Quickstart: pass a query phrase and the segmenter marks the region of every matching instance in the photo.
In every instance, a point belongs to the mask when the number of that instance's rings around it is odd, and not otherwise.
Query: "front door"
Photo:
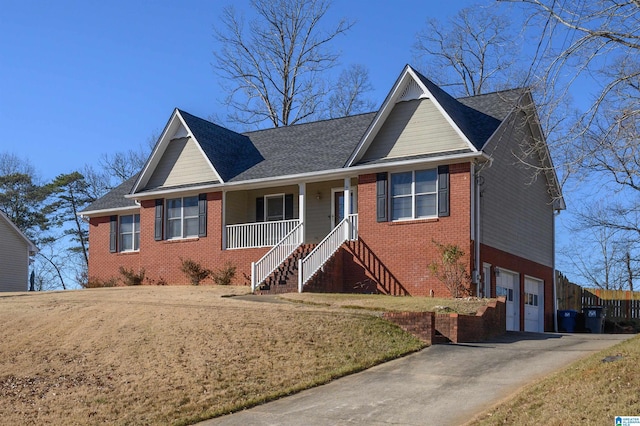
[[[332,230],[339,223],[344,219],[344,191],[339,191],[333,192],[332,208],[333,208],[332,215]]]
[[[331,229],[335,228],[345,217],[344,204],[344,188],[332,188],[331,217]],[[354,201],[355,203],[357,201],[354,196],[355,190],[352,188],[350,195],[351,198],[350,213],[354,213],[355,209]]]

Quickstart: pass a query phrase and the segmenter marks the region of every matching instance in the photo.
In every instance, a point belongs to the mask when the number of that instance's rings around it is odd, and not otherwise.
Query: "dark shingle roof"
[[[224,182],[236,182],[343,168],[374,118],[375,112],[340,118],[244,133],[240,134],[180,110],[180,114]],[[416,73],[431,93],[477,149],[481,149],[489,138],[512,109],[526,90],[517,89],[457,99],[451,96],[424,76]],[[134,200],[124,198],[133,188],[138,176],[134,176],[86,208],[84,212],[136,206]],[[405,159],[423,158],[419,156]],[[384,159],[375,163],[385,163]]]
[[[138,174],[136,174],[108,192],[108,193],[98,199],[85,208],[81,213],[94,211],[132,207],[136,206],[135,200],[126,198],[124,196],[130,193],[138,177]]]
[[[192,115],[184,111],[179,110],[185,122],[220,176],[225,181],[229,181],[244,171],[264,160],[264,158],[248,137],[237,133],[208,121]]]
[[[252,132],[245,134],[255,146],[264,159],[234,177],[231,181],[239,181],[342,168],[355,148],[374,117],[376,113],[368,113],[359,115]]]
[[[421,74],[416,72],[417,75],[442,107],[474,146],[478,150],[482,149],[487,140],[500,125],[501,120],[457,100]]]

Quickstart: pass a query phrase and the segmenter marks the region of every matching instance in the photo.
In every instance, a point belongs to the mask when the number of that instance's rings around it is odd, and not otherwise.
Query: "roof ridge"
[[[339,117],[319,119],[319,120],[292,124],[287,126],[273,127],[262,129],[260,129],[244,132],[240,134],[244,135],[255,134],[261,132],[269,131],[273,131],[277,129],[284,129],[320,123],[333,121],[337,121],[345,119],[353,118],[365,115],[374,114],[378,111],[371,111],[369,112],[361,113]]]

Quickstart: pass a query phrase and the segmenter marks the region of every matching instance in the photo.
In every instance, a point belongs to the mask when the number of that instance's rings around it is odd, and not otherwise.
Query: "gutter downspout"
[[[480,177],[478,168],[476,163],[471,163],[473,180],[472,181],[472,209],[473,229],[472,233],[474,242],[474,270],[472,274],[472,281],[476,286],[476,293],[477,297],[481,297],[483,291],[481,285],[480,244]]]
[[[553,215],[552,225],[552,229],[554,238],[552,247],[553,265],[553,303],[554,309],[553,313],[554,323],[554,332],[558,332],[558,321],[557,314],[558,310],[557,287],[557,273],[555,265],[556,243],[555,236],[556,220],[556,216],[560,214],[560,210],[556,210]]]

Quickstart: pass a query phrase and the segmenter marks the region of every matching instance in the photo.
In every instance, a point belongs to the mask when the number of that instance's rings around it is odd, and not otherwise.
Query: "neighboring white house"
[[[0,292],[24,291],[28,291],[29,258],[37,253],[37,248],[17,227],[1,210],[0,213]]]

